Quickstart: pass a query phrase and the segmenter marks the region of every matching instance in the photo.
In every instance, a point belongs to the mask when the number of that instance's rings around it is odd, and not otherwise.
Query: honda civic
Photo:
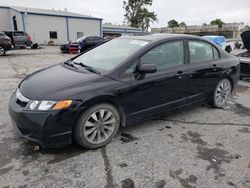
[[[237,84],[239,76],[239,59],[229,54],[216,45],[203,38],[189,35],[165,35],[131,36],[120,37],[81,54],[69,60],[35,72],[25,78],[18,86],[11,96],[9,103],[9,112],[13,124],[22,136],[37,143],[43,147],[61,147],[71,144],[74,139],[81,147],[92,149],[102,147],[111,141],[117,133],[120,126],[126,126],[150,119],[154,117],[172,112],[178,109],[183,109],[206,102],[217,108],[223,108],[231,93]]]

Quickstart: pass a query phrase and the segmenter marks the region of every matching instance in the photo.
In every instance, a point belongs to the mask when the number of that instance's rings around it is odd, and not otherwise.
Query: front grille
[[[250,74],[250,65],[247,63],[242,63],[241,61],[240,66],[240,72],[243,74]]]

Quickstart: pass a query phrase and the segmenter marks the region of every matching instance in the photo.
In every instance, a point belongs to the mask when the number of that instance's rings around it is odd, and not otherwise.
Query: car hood
[[[250,49],[250,30],[243,32],[241,35],[242,40],[246,49],[249,51]]]
[[[99,75],[89,72],[79,72],[75,70],[71,70],[71,68],[66,68],[64,65],[60,64],[55,66],[54,66],[35,72],[32,74],[28,76],[20,83],[19,88],[21,93],[26,97],[32,100],[38,100],[43,99],[43,96],[51,94],[55,95],[57,91],[63,90],[63,88],[65,88],[81,83],[87,84],[92,81],[98,79],[102,78],[104,76]]]

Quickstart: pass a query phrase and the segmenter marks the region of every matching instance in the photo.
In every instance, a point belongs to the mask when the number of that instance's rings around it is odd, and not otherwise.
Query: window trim
[[[203,63],[204,61],[204,63],[212,61],[221,59],[221,55],[217,47],[212,43],[210,43],[201,39],[186,39],[186,43],[187,53],[188,57],[187,55],[187,60],[188,64],[191,64],[189,65],[194,64]],[[205,43],[211,46],[212,46],[213,58],[212,60],[200,61],[195,63],[191,63],[190,59],[190,55],[189,42],[192,41],[196,41]],[[214,56],[214,49],[216,49],[218,54],[218,58],[215,59]]]

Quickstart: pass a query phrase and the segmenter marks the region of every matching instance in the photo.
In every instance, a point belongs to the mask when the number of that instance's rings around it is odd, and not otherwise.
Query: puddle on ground
[[[126,133],[121,133],[120,141],[121,141],[125,143],[131,142],[137,140],[138,140],[138,138],[133,136],[133,135]]]
[[[170,177],[172,177],[174,179],[178,179],[178,180],[184,188],[194,188],[196,187],[197,177],[193,175],[189,175],[189,177],[185,178],[181,178],[180,176],[183,170],[181,169],[174,171],[170,170],[169,173]]]
[[[202,136],[196,132],[188,131],[187,134],[182,134],[181,138],[186,142],[187,141],[191,141],[192,143],[204,146],[207,145],[207,142],[206,142],[200,138]]]
[[[219,148],[210,148],[199,146],[197,146],[198,153],[197,157],[203,160],[205,160],[209,162],[210,163],[207,167],[206,170],[208,171],[211,169],[213,169],[214,173],[216,174],[215,179],[216,179],[219,177],[217,176],[222,177],[226,175],[221,172],[221,167],[222,163],[231,163],[232,160],[241,156],[239,155],[232,155],[230,154],[226,151]]]

